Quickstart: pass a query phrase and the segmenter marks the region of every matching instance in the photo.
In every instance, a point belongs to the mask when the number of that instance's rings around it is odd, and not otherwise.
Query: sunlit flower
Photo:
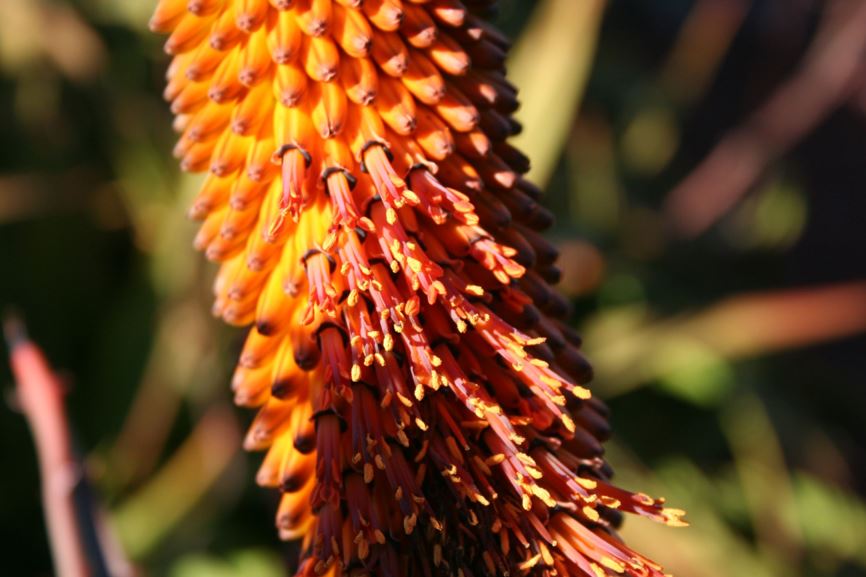
[[[681,514],[644,495],[625,492],[609,484],[601,443],[608,433],[605,408],[583,387],[592,373],[578,349],[581,342],[562,322],[569,305],[548,284],[557,281],[556,250],[537,233],[551,224],[551,214],[538,204],[539,190],[522,178],[528,160],[505,140],[520,129],[510,115],[517,108],[516,91],[502,76],[508,41],[475,15],[492,0],[161,0],[150,25],[170,35],[165,48],[173,56],[166,90],[181,136],[175,150],[184,170],[209,171],[190,213],[204,222],[194,244],[221,265],[215,287],[214,313],[234,325],[252,325],[232,383],[238,404],[261,408],[246,438],[246,448],[267,451],[256,480],[283,492],[276,521],[281,537],[304,539],[300,574],[451,575],[662,575],[659,568],[621,543],[613,530],[621,510],[677,525]]]

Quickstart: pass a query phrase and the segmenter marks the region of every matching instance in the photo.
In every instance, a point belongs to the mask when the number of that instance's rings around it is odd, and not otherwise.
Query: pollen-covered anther
[[[304,204],[303,183],[306,174],[306,170],[312,161],[310,154],[298,145],[291,144],[282,146],[272,155],[272,162],[281,166],[282,184],[282,192],[279,198],[277,216],[270,226],[265,237],[272,240],[280,233],[287,215],[293,221],[297,222]]]
[[[301,258],[305,268],[308,280],[310,293],[310,302],[307,313],[304,318],[305,324],[313,321],[313,311],[317,309],[330,317],[335,317],[337,313],[336,297],[339,293],[331,282],[331,275],[334,271],[335,263],[334,258],[322,249],[310,249]]]

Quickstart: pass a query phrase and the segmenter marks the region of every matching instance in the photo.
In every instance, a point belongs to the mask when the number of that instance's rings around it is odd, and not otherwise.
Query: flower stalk
[[[245,439],[246,449],[266,451],[256,482],[282,491],[276,522],[281,538],[304,540],[298,575],[350,574],[401,575],[662,575],[660,567],[623,545],[614,531],[622,511],[680,526],[682,512],[665,508],[663,501],[613,487],[601,444],[608,437],[607,410],[586,388],[592,371],[580,351],[580,340],[563,321],[570,305],[549,286],[557,281],[556,250],[539,233],[552,223],[552,214],[538,202],[541,192],[523,177],[530,163],[507,139],[521,129],[511,116],[517,107],[516,89],[503,77],[508,41],[479,16],[495,2],[481,0],[161,0],[150,26],[169,35],[165,50],[173,55],[166,89],[180,137],[174,152],[185,170],[208,172],[190,215],[203,222],[194,244],[221,267],[215,283],[214,314],[232,325],[251,326],[232,383],[236,403],[260,409]]]

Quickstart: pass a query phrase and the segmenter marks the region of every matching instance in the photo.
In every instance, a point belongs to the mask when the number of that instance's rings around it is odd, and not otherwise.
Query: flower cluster
[[[556,250],[538,234],[552,222],[551,214],[538,203],[539,190],[523,178],[528,159],[506,141],[521,128],[511,115],[517,107],[516,90],[504,79],[503,64],[509,42],[478,16],[493,0],[161,0],[150,23],[155,31],[170,34],[164,48],[173,56],[166,91],[181,136],[174,151],[186,171],[208,171],[190,214],[203,222],[194,243],[212,260],[222,263],[215,285],[214,313],[234,325],[252,325],[232,382],[237,404],[260,408],[246,439],[246,448],[267,451],[256,481],[282,492],[276,523],[283,539],[303,538],[303,556],[297,574],[408,575],[661,575],[660,568],[621,543],[614,530],[622,510],[677,526],[682,512],[664,508],[662,501],[612,487],[600,444],[609,435],[605,408],[583,386],[592,376],[576,335],[563,323],[569,304],[549,286],[557,281]]]

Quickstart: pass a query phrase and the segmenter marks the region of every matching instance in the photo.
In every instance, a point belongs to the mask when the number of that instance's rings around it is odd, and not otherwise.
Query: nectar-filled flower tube
[[[609,434],[606,409],[585,387],[592,371],[580,352],[580,340],[564,323],[569,303],[549,286],[557,281],[556,250],[538,232],[551,225],[552,215],[538,203],[540,191],[523,178],[529,160],[506,141],[518,131],[516,89],[503,77],[508,41],[478,16],[496,2],[480,0],[160,0],[150,25],[168,36],[166,51],[173,56],[166,89],[180,137],[174,152],[186,171],[208,171],[190,214],[203,222],[194,244],[221,267],[215,285],[214,313],[233,325],[251,327],[232,381],[237,404],[260,408],[246,438],[247,449],[267,451],[256,480],[282,492],[276,522],[281,538],[304,540],[298,575],[349,574],[395,577],[445,575],[662,575],[661,568],[622,544],[615,531],[622,511],[680,526],[682,514],[645,495],[629,493],[610,484],[601,444]]]

